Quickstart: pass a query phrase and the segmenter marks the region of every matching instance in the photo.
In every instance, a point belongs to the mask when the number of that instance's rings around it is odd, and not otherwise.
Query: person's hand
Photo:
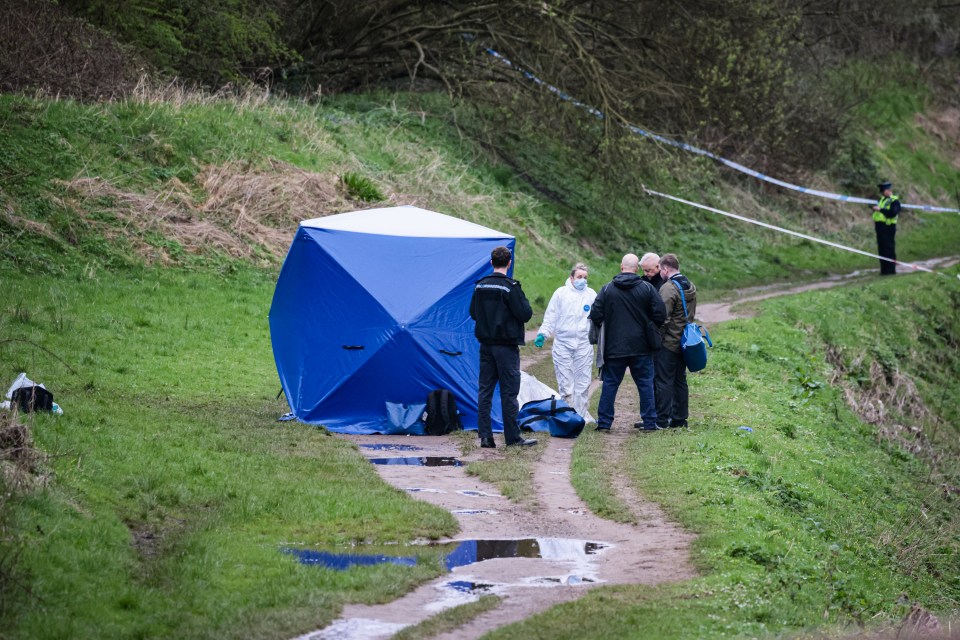
[[[544,334],[540,333],[539,333],[536,338],[534,343],[537,348],[542,348],[544,344],[545,340],[545,338]]]

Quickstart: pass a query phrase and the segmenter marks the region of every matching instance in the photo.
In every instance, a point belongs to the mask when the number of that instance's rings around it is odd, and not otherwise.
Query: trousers
[[[656,426],[657,414],[654,396],[654,364],[652,355],[647,354],[621,358],[605,358],[601,373],[602,387],[598,410],[597,429],[609,429],[612,425],[615,415],[614,407],[617,393],[628,366],[639,394],[641,420],[645,426]]]
[[[481,439],[493,438],[491,417],[492,399],[496,386],[500,386],[501,408],[503,420],[503,431],[506,444],[512,444],[522,440],[517,420],[517,416],[519,409],[518,396],[520,388],[520,368],[519,347],[515,345],[493,345],[481,344],[480,349],[479,387],[478,402],[478,434]]]
[[[875,229],[877,238],[878,254],[882,257],[896,260],[895,239],[897,225],[893,224],[889,225],[885,223],[875,221]],[[896,273],[896,264],[885,260],[880,260],[880,271],[881,275],[888,275]]]
[[[688,420],[689,406],[688,387],[686,375],[686,367],[682,353],[672,351],[662,347],[657,353],[655,361],[656,374],[655,379],[657,415],[657,425],[666,428],[672,420],[674,423]]]

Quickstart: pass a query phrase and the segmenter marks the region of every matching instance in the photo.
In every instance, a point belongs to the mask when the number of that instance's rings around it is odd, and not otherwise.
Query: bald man
[[[597,430],[602,432],[611,430],[614,419],[614,406],[617,393],[628,366],[639,393],[641,421],[634,424],[636,428],[651,431],[657,430],[657,418],[654,394],[654,354],[660,346],[659,329],[666,317],[663,301],[654,288],[638,276],[639,260],[635,254],[627,254],[622,259],[621,272],[602,288],[595,300],[589,318],[598,329],[603,326],[604,340],[601,376],[603,383],[599,405]]]

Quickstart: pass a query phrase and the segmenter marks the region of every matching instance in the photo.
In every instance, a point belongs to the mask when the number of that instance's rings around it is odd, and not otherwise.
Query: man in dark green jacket
[[[660,429],[671,427],[686,427],[688,418],[688,387],[686,377],[686,367],[681,350],[681,337],[686,324],[695,318],[697,290],[693,283],[679,272],[679,263],[676,255],[668,252],[660,260],[660,274],[664,281],[659,291],[666,310],[666,320],[661,327],[662,345],[656,356],[655,369],[655,380],[657,415],[657,425]],[[686,305],[686,315],[681,297],[681,288]]]

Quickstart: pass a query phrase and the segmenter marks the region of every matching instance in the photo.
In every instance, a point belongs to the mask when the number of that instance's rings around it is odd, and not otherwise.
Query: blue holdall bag
[[[585,422],[584,418],[580,415],[562,399],[553,397],[541,400],[534,400],[526,403],[520,408],[517,418],[519,428],[537,431],[548,431],[552,437],[571,438],[576,438],[584,428]]]
[[[688,321],[681,335],[681,350],[686,366],[690,372],[696,372],[705,368],[707,361],[707,345],[713,346],[711,339],[707,330],[695,323]],[[683,289],[676,280],[672,281],[679,291],[684,312],[684,319],[688,318],[687,309]]]

